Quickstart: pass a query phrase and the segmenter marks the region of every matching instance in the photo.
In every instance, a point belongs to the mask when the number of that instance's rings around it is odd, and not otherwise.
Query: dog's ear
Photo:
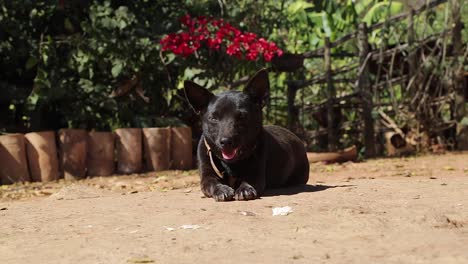
[[[185,81],[184,84],[184,90],[186,98],[193,109],[193,110],[198,114],[204,110],[208,105],[210,101],[214,96],[212,93],[205,88],[191,81]]]
[[[259,103],[262,104],[267,97],[269,93],[269,88],[270,90],[269,84],[268,73],[266,69],[261,69],[263,70],[258,71],[249,81],[244,90],[244,93],[248,94],[249,96]]]

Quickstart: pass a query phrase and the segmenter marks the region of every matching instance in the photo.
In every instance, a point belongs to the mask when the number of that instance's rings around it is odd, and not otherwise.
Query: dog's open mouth
[[[223,158],[226,160],[231,160],[235,158],[237,154],[238,148],[233,148],[235,149],[223,149],[221,150]]]

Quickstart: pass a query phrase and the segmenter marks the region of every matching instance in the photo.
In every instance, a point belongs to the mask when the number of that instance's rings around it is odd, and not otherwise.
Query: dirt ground
[[[183,172],[172,171],[137,175],[93,178],[75,182],[20,184],[0,187],[0,263],[212,263],[468,263],[468,152],[431,156],[371,160],[366,162],[335,165],[312,164],[309,185],[271,192],[261,199],[245,202],[216,203],[211,199],[202,198],[198,186],[197,171]],[[293,212],[285,216],[272,216],[272,207],[290,206]]]

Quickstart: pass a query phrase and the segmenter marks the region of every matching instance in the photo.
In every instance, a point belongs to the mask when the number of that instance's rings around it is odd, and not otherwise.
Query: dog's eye
[[[216,117],[214,116],[209,116],[208,119],[209,121],[216,122],[220,120]]]
[[[239,113],[237,116],[238,119],[241,120],[248,118],[247,117],[247,113]]]

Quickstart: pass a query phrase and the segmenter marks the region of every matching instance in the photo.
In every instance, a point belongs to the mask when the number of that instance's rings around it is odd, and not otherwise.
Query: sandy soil
[[[172,172],[90,179],[73,183],[65,182],[42,184],[14,185],[0,188],[0,263],[309,263],[468,263],[468,152],[433,156],[372,160],[367,162],[336,165],[313,164],[309,186],[274,191],[261,199],[247,202],[216,203],[211,199],[202,198],[198,188],[196,172]],[[291,206],[294,212],[286,216],[272,216],[272,207]]]

